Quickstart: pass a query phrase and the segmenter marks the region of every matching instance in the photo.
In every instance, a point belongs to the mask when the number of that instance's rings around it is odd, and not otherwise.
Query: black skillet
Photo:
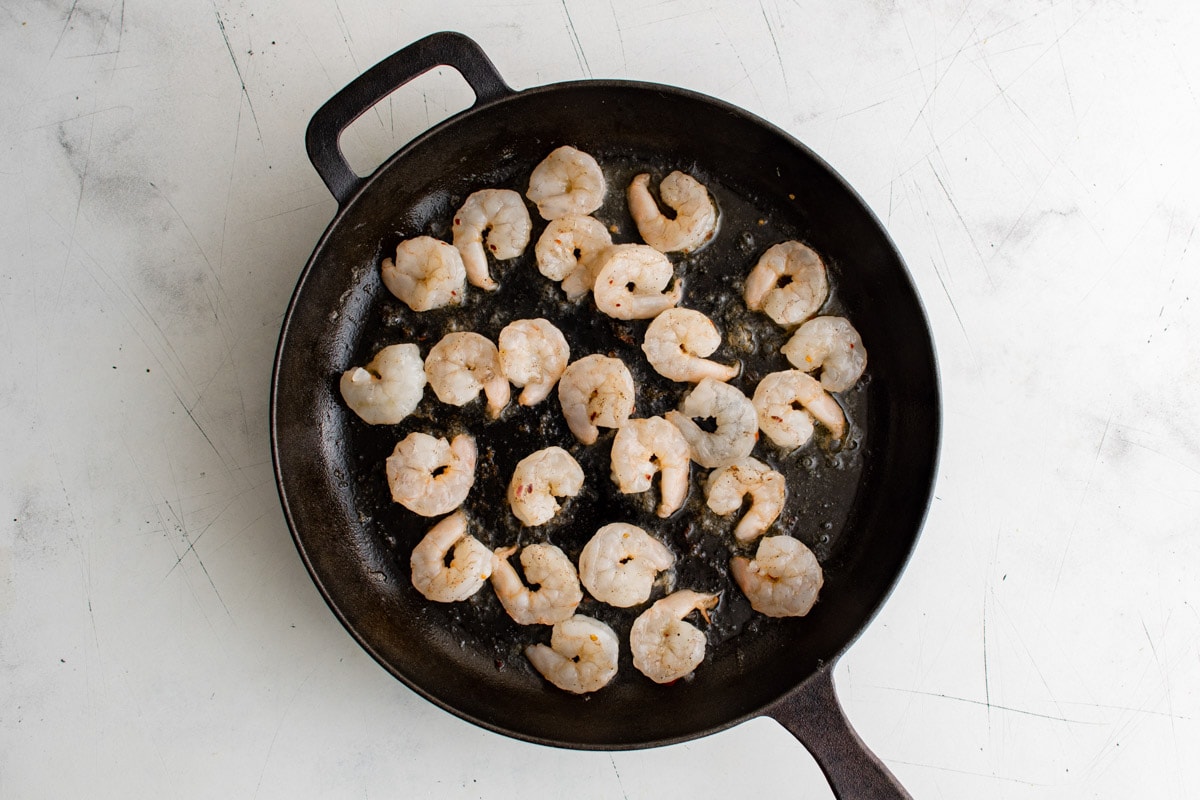
[[[703,736],[764,714],[778,720],[811,750],[839,797],[907,797],[902,787],[851,729],[836,699],[831,678],[834,662],[864,628],[892,589],[914,545],[930,499],[939,435],[938,382],[930,331],[902,260],[877,219],[833,170],[791,136],[733,106],[677,88],[625,81],[578,81],[513,92],[473,40],[442,32],[414,43],[367,71],[315,113],[307,132],[308,155],[340,206],[300,278],[283,324],[273,379],[271,420],[274,462],[284,511],[302,559],[331,608],[351,634],[382,666],[422,696],[472,723],[519,739],[568,748],[612,750],[658,746]],[[696,466],[688,505],[666,522],[653,516],[653,495],[618,495],[607,476],[611,432],[586,449],[568,433],[554,395],[535,409],[512,406],[499,421],[488,421],[478,401],[458,410],[438,403],[430,390],[413,416],[396,426],[367,427],[343,406],[336,388],[339,374],[389,343],[416,341],[423,353],[448,329],[473,329],[493,338],[510,319],[545,315],[565,330],[574,358],[596,351],[618,355],[632,365],[638,378],[638,417],[661,413],[677,404],[683,388],[647,371],[637,349],[646,323],[603,319],[587,299],[573,306],[535,269],[531,247],[516,261],[492,265],[501,287],[494,295],[473,289],[461,307],[415,315],[382,288],[378,264],[402,238],[426,233],[447,239],[451,216],[468,193],[492,185],[524,191],[532,167],[561,143],[590,152],[602,163],[611,188],[598,217],[613,228],[615,241],[638,241],[622,195],[629,176],[646,169],[657,179],[679,167],[705,182],[721,209],[721,227],[711,244],[689,257],[672,257],[689,305],[713,315],[727,340],[714,358],[743,363],[735,384],[748,393],[766,372],[789,367],[777,353],[787,334],[740,303],[741,281],[764,248],[780,240],[799,238],[824,255],[835,287],[825,311],[850,316],[871,353],[868,371],[857,388],[840,396],[854,431],[844,444],[822,438],[791,454],[760,441],[754,454],[785,471],[789,480],[789,505],[774,532],[795,535],[817,552],[827,577],[819,603],[805,619],[772,620],[753,613],[727,575],[732,523],[705,510]],[[381,464],[396,442],[413,429],[448,435],[469,429],[481,447],[476,484],[466,505],[474,534],[490,545],[551,540],[573,557],[599,525],[619,518],[648,526],[678,553],[675,587],[723,592],[708,625],[709,654],[691,678],[661,687],[636,673],[624,644],[620,673],[611,685],[585,699],[560,692],[539,678],[520,653],[527,643],[549,639],[546,627],[522,628],[508,621],[488,587],[467,602],[439,606],[417,595],[408,578],[408,553],[432,523],[389,501]],[[349,123],[402,84],[441,64],[457,69],[476,93],[476,104],[410,142],[365,180],[351,172],[337,138]],[[584,493],[568,502],[560,519],[539,528],[522,530],[503,504],[504,485],[516,460],[547,443],[566,446],[590,475]],[[632,615],[586,599],[579,612],[601,617],[626,638]],[[544,224],[531,206],[535,241]]]

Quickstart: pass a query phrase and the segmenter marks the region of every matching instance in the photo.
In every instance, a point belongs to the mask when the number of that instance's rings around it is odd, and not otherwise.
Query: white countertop
[[[497,2],[24,0],[0,9],[0,403],[4,416],[0,492],[0,797],[478,797],[681,798],[831,795],[808,752],[769,718],[686,744],[641,752],[591,753],[546,749],[482,731],[429,704],[376,666],[330,614],[296,554],[280,509],[270,461],[267,414],[271,363],[283,313],[298,275],[336,207],[304,155],[303,132],[314,109],[368,66],[428,32],[457,28],[477,40],[516,89],[576,78],[626,78],[679,85],[732,102],[792,132],[836,168],[879,215],[904,255],[932,322],[943,381],[944,437],[934,501],[910,565],[883,611],[842,659],[834,676],[850,720],[917,798],[1194,798],[1200,766],[1200,413],[1200,234],[1200,17],[1187,2],[945,3]],[[471,97],[456,74],[442,69],[362,118],[344,140],[367,169]]]

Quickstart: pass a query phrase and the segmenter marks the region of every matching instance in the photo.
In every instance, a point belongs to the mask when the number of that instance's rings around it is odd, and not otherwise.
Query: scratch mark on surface
[[[628,794],[624,786],[614,758],[610,754],[609,758],[615,775],[617,779],[619,789],[623,798],[628,798]]]
[[[927,163],[939,186],[946,197],[954,213],[967,236],[982,266],[990,284],[994,287],[994,282],[990,273],[987,268],[987,263],[961,211],[958,207],[949,189],[938,172],[931,159],[927,159]]]
[[[1051,602],[1055,599],[1065,565],[1078,524],[1082,509],[1094,478],[1096,469],[1101,457],[1104,444],[1111,428],[1114,412],[1110,411],[1106,421],[1104,429],[1094,455],[1089,473],[1075,511],[1072,525],[1069,531],[1060,561],[1052,593]]]
[[[263,140],[262,132],[257,119],[256,112],[249,94],[246,83],[239,64],[235,56],[222,18],[214,5],[214,12],[219,29],[233,65],[244,97],[249,108],[257,131],[260,144]]]
[[[202,246],[185,219],[164,192],[152,182],[148,184],[156,191],[183,225],[197,250],[207,266],[210,273],[213,277],[223,298],[228,299],[219,275],[204,251]],[[215,317],[219,316],[214,305],[213,310]]]
[[[53,60],[55,55],[69,28],[76,9],[78,5],[79,0],[73,0],[72,4],[68,12],[57,40],[51,52],[48,60]]]
[[[561,6],[565,15],[570,36],[571,41],[576,53],[580,66],[588,77],[592,77],[592,72],[571,16],[566,0],[560,0]]]
[[[616,12],[613,0],[609,0],[609,7],[616,26],[616,31],[622,62],[622,72],[628,74],[628,64],[624,44],[622,27],[620,17]]]
[[[1107,721],[1100,721],[1074,718],[1031,711],[1025,709],[942,693],[896,687],[884,686],[877,687],[885,690],[946,700],[976,706],[985,707],[990,711],[994,710],[1036,718],[1077,725],[1097,726],[1097,727],[1110,725]]]
[[[787,76],[787,70],[782,56],[774,29],[767,14],[765,6],[761,0],[759,6],[765,23],[773,45],[773,47],[780,70],[785,89],[785,96],[788,102],[788,108],[791,104],[790,88]]]

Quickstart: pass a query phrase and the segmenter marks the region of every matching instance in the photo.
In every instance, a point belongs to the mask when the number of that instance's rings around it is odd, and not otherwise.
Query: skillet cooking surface
[[[642,85],[589,82],[529,90],[454,118],[410,145],[385,164],[333,221],[300,282],[281,342],[275,397],[276,454],[285,506],[303,556],[331,606],[368,651],[395,675],[434,702],[476,723],[521,738],[579,747],[634,747],[692,738],[757,714],[846,647],[881,602],[911,549],[925,506],[936,438],[927,419],[936,413],[936,385],[927,330],[906,273],[883,231],[855,195],[814,156],[757,120],[693,94]],[[762,440],[753,454],[788,475],[788,506],[770,533],[787,531],[812,547],[826,570],[821,600],[806,619],[773,620],[754,614],[726,574],[735,517],[721,518],[704,508],[702,482],[708,471],[693,465],[689,503],[668,521],[653,515],[658,493],[620,495],[609,477],[610,431],[591,447],[580,446],[566,427],[555,394],[531,409],[511,404],[500,421],[489,421],[479,400],[460,409],[440,403],[429,388],[415,414],[396,426],[367,426],[345,407],[336,388],[341,371],[365,363],[384,345],[416,341],[424,357],[445,331],[474,330],[495,341],[502,326],[515,319],[544,316],[564,331],[574,360],[593,352],[620,356],[635,374],[638,418],[675,408],[687,387],[660,377],[646,364],[639,347],[648,321],[613,321],[596,310],[590,296],[575,304],[536,270],[533,246],[546,223],[529,204],[534,233],[523,257],[491,265],[499,292],[470,288],[463,306],[416,314],[385,291],[378,266],[401,239],[426,233],[448,241],[451,217],[468,193],[484,187],[513,188],[523,195],[533,166],[559,144],[571,144],[597,157],[610,184],[605,203],[594,215],[613,228],[614,243],[641,241],[625,207],[624,189],[635,172],[651,171],[653,185],[672,169],[686,170],[708,186],[721,211],[720,229],[711,244],[690,256],[671,255],[687,306],[709,313],[725,337],[713,359],[744,365],[734,384],[749,396],[763,374],[791,367],[777,351],[788,336],[764,315],[746,312],[741,296],[742,279],[768,245],[795,237],[815,248],[829,264],[833,294],[821,313],[845,313],[860,331],[870,356],[867,373],[854,390],[838,395],[852,424],[850,439],[839,448],[821,437],[791,455]],[[641,608],[621,610],[587,599],[578,611],[610,623],[622,641],[621,669],[613,683],[591,697],[574,697],[551,687],[525,662],[523,646],[549,638],[549,627],[512,624],[487,586],[465,604],[432,604],[411,588],[407,555],[435,520],[418,517],[390,501],[382,465],[397,441],[415,429],[446,437],[465,431],[476,436],[481,458],[466,506],[472,534],[489,546],[550,540],[574,559],[598,526],[615,520],[637,523],[668,543],[678,558],[673,587],[724,592],[708,630],[709,654],[692,679],[658,687],[633,668],[628,650],[628,627]],[[550,524],[524,529],[509,511],[503,495],[516,462],[551,443],[566,447],[584,467],[586,487]]]

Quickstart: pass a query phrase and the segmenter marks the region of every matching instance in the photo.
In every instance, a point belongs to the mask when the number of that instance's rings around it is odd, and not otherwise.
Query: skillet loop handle
[[[911,796],[876,755],[869,750],[851,726],[837,698],[832,679],[833,664],[825,664],[796,690],[767,710],[768,714],[795,736],[811,753],[829,782],[835,796],[841,800],[912,800]]]
[[[394,91],[428,71],[442,65],[453,67],[463,76],[477,98],[471,108],[514,93],[476,42],[462,34],[454,32],[442,32],[432,34],[409,45],[369,69],[326,102],[312,117],[306,132],[306,147],[311,162],[340,207],[345,205],[364,181],[350,167],[339,146],[340,134],[356,119]]]

